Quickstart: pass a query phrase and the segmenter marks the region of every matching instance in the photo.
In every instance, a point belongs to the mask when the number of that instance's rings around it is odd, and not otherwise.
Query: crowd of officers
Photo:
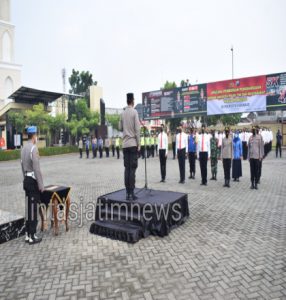
[[[80,157],[81,158],[83,157],[83,153],[85,150],[86,156],[87,160],[88,159],[90,155],[90,151],[91,151],[93,159],[99,157],[100,159],[103,158],[103,153],[105,152],[106,157],[110,157],[110,150],[112,153],[112,157],[115,157],[115,152],[118,160],[119,158],[120,160],[120,149],[122,146],[122,140],[119,136],[113,137],[111,139],[106,137],[104,140],[100,135],[97,139],[95,136],[90,136],[92,137],[88,137],[80,138],[78,142],[78,146]]]
[[[195,179],[196,173],[196,162],[198,159],[201,175],[201,185],[207,185],[208,180],[207,175],[208,161],[210,161],[211,172],[211,176],[210,180],[217,180],[217,175],[218,161],[221,160],[224,172],[224,187],[230,187],[230,181],[232,176],[233,181],[239,182],[239,179],[242,175],[242,160],[248,160],[250,164],[251,189],[258,189],[262,172],[262,161],[272,149],[273,133],[267,128],[260,128],[254,125],[250,130],[246,129],[240,130],[231,129],[227,126],[223,131],[213,130],[209,130],[203,125],[200,131],[194,128],[188,128],[184,129],[180,125],[175,133],[167,134],[162,126],[161,132],[158,136],[153,148],[149,147],[147,143],[145,145],[141,143],[141,155],[144,159],[144,152],[148,158],[152,154],[152,149],[158,149],[160,153],[164,149],[167,158],[168,148],[168,144],[172,144],[173,159],[178,159],[180,175],[179,183],[185,183],[186,165],[186,158],[189,162],[189,179]],[[165,182],[166,172],[166,160],[162,160],[160,155],[161,177],[161,182]],[[281,132],[278,130],[276,137],[278,145],[281,142]],[[144,149],[144,145],[147,150]]]

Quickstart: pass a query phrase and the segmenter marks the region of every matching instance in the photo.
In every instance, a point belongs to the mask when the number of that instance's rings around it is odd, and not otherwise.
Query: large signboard
[[[158,119],[174,117],[180,117],[196,115],[212,115],[251,112],[256,112],[270,110],[277,110],[286,109],[286,72],[280,73],[215,82],[204,84],[192,85],[185,87],[177,88],[170,90],[161,90],[145,93],[143,93],[143,117],[145,120],[152,119]]]
[[[199,115],[206,114],[207,102],[207,98],[206,84],[198,85],[180,88],[176,88],[171,90],[161,90],[143,93],[143,120],[154,119],[158,119],[176,117],[182,117],[186,115],[192,115],[196,114]]]
[[[211,115],[221,114],[238,113],[260,111],[266,111],[266,80],[265,76],[257,76],[246,78],[238,79],[216,82],[207,84],[207,114]]]
[[[286,73],[277,73],[275,74],[271,74],[266,76],[266,83],[267,103],[267,110],[273,110],[286,109]]]

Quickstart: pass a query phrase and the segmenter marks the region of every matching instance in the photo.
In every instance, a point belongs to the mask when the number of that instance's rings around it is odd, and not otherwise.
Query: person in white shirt
[[[197,150],[197,156],[200,162],[201,176],[202,182],[201,180],[201,185],[207,185],[207,163],[210,156],[210,141],[209,137],[207,133],[205,133],[205,125],[202,125],[201,133],[198,137]]]
[[[176,136],[176,152],[178,160],[180,173],[180,179],[179,183],[184,184],[185,182],[185,161],[186,153],[188,153],[188,136],[182,131],[182,127],[178,127],[178,132]]]
[[[159,157],[160,163],[161,177],[161,181],[159,182],[165,182],[166,174],[166,164],[168,153],[168,137],[166,133],[164,131],[164,126],[162,123],[160,130],[160,132],[157,138],[158,140]]]

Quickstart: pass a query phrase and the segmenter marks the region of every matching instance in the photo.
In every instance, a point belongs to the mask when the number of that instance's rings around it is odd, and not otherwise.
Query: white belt
[[[27,172],[26,171],[25,176],[30,177],[31,177],[36,180],[36,178],[34,172]]]

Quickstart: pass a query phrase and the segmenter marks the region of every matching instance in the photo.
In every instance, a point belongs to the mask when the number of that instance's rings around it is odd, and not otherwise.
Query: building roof
[[[35,104],[41,102],[42,102],[46,104],[50,103],[56,100],[64,95],[68,98],[74,99],[82,97],[79,95],[69,94],[54,92],[40,90],[23,86],[16,90],[11,96],[7,97],[16,101],[14,102],[23,103]]]

